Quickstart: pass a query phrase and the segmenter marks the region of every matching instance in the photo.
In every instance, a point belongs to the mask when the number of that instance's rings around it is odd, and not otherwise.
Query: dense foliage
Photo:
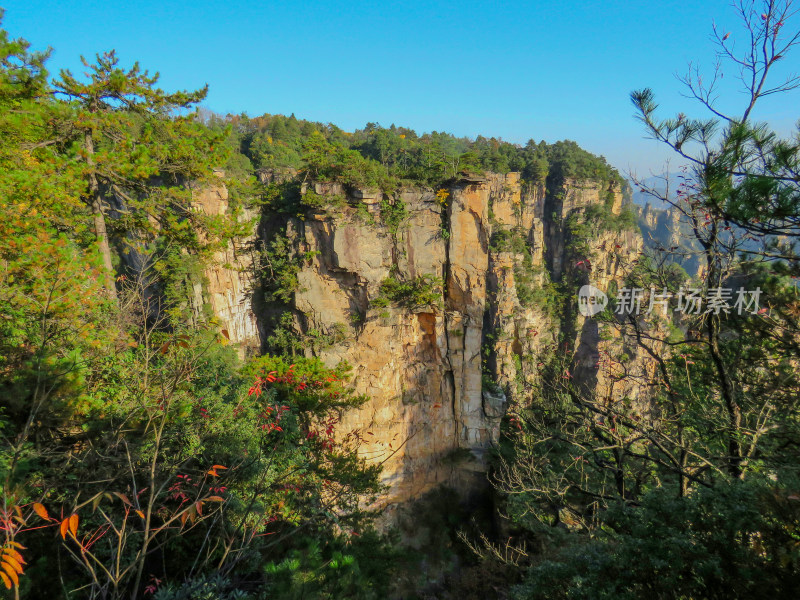
[[[791,1],[735,2],[745,30],[745,48],[737,50],[726,33],[715,31],[721,61],[710,79],[693,72],[684,79],[690,95],[713,115],[708,119],[659,118],[652,90],[634,91],[632,100],[646,131],[689,163],[678,175],[680,186],[671,194],[640,182],[642,190],[672,208],[687,226],[672,233],[691,237],[669,248],[657,247],[623,267],[627,292],[611,287],[608,308],[583,324],[583,334],[595,327],[602,341],[593,367],[598,387],[589,386],[570,342],[550,346],[541,361],[539,377],[507,416],[504,440],[497,450],[494,477],[511,536],[505,544],[485,538],[474,547],[488,561],[510,565],[522,580],[510,590],[512,598],[795,598],[800,590],[800,457],[797,452],[800,421],[800,370],[797,363],[800,323],[797,199],[800,188],[800,131],[784,138],[752,118],[760,97],[797,88],[797,78],[774,82],[769,77],[772,66],[800,41],[800,34],[785,29],[794,12]],[[628,228],[631,216],[614,217],[597,205],[583,219],[576,215],[567,218],[568,246],[579,255],[586,253],[594,230]],[[733,62],[747,94],[741,115],[726,114],[716,102],[724,61]],[[676,256],[693,257],[702,267],[694,279],[676,265]],[[703,299],[701,308],[687,308],[685,300],[690,292]],[[624,306],[634,288],[641,293],[640,304]],[[651,372],[637,372],[636,361],[649,360]],[[749,291],[757,292],[760,302],[748,306]],[[658,302],[672,299],[665,311]]]
[[[534,182],[559,181],[569,178],[617,181],[625,187],[624,179],[603,159],[587,152],[571,141],[562,141],[551,144],[530,140],[524,147],[494,138],[479,137],[473,140],[438,132],[419,134],[413,130],[393,125],[387,128],[371,122],[364,129],[349,133],[333,125],[300,120],[293,116],[267,115],[251,118],[245,115],[207,115],[206,122],[212,130],[221,131],[230,126],[230,143],[239,149],[257,170],[308,169],[313,176],[336,180],[353,186],[391,189],[401,181],[436,186],[463,173],[520,171],[523,179]]]

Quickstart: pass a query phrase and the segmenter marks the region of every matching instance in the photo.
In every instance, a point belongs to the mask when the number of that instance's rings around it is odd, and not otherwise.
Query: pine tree
[[[63,70],[53,83],[55,94],[69,101],[68,109],[62,113],[60,127],[66,141],[72,141],[79,148],[76,155],[80,168],[79,176],[83,183],[82,200],[90,209],[96,238],[106,272],[106,288],[114,294],[114,271],[108,221],[111,214],[118,220],[118,228],[125,232],[135,229],[168,234],[180,230],[184,236],[189,229],[184,224],[193,217],[187,183],[210,176],[213,166],[223,163],[224,145],[218,135],[199,125],[190,109],[206,97],[207,86],[195,91],[168,93],[157,87],[158,73],[151,75],[136,63],[128,70],[121,68],[115,52],[111,51],[98,56],[94,65],[82,57],[82,64],[89,69],[86,80],[80,80],[68,70]]]

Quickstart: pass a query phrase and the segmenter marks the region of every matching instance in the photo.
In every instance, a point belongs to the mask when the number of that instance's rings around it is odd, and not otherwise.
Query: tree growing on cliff
[[[81,166],[76,174],[83,183],[81,197],[90,211],[95,235],[106,272],[106,288],[114,292],[114,272],[108,218],[113,214],[119,232],[144,231],[181,237],[184,242],[196,232],[197,216],[190,208],[189,182],[210,177],[213,166],[224,163],[225,144],[222,136],[198,125],[188,110],[206,97],[207,86],[199,90],[167,93],[157,87],[159,74],[151,75],[136,63],[129,69],[122,69],[114,50],[97,56],[94,64],[81,57],[82,64],[89,70],[84,81],[65,69],[53,83],[54,94],[67,100],[54,124],[52,141],[66,147],[75,144],[74,157]]]

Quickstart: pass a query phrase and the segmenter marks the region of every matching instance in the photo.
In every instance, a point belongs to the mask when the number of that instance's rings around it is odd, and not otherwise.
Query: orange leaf
[[[139,518],[145,519],[145,514],[140,510],[136,510],[137,515],[141,517]]]
[[[49,516],[47,511],[43,504],[39,503],[33,503],[33,509],[38,516],[45,520],[49,520]]]
[[[9,578],[13,581],[15,585],[19,586],[19,579],[17,573],[14,568],[6,563],[0,563],[0,567],[4,569]]]
[[[181,525],[184,525],[188,516],[186,512],[185,512],[181,514],[180,519]]]
[[[4,553],[15,558],[20,564],[25,564],[25,560],[19,552],[12,548],[8,547],[3,550]]]
[[[216,496],[211,496],[205,499],[208,501],[217,502],[223,502],[225,501],[224,498],[214,495]]]
[[[4,572],[0,571],[0,578],[2,578],[2,580],[7,589],[11,589],[12,587],[12,582]]]
[[[69,519],[69,528],[73,535],[76,536],[79,522],[79,518],[77,514],[73,514]]]
[[[61,522],[60,527],[60,533],[62,537],[62,539],[65,539],[67,533],[69,528],[69,518],[66,518]]]
[[[218,477],[219,475],[215,469],[211,469],[206,473],[214,477]]]
[[[198,515],[202,515],[202,503],[201,501],[197,501],[195,504],[196,510],[197,508],[197,513]]]
[[[214,465],[213,464],[212,469],[221,469],[225,470],[228,468],[222,465]]]
[[[27,548],[26,547],[17,542],[13,541],[8,542],[9,545],[23,550]]]
[[[3,559],[4,563],[9,565],[19,574],[23,574],[23,569],[19,562],[14,558],[10,556],[5,556]]]

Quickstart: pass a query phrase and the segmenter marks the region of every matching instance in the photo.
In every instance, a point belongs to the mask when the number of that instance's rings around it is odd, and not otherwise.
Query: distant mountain
[[[700,257],[702,249],[692,230],[688,217],[684,216],[679,209],[656,197],[640,190],[638,186],[630,180],[630,185],[634,191],[632,195],[633,207],[646,247],[654,251],[666,253],[669,261],[679,264],[691,275],[696,276],[700,271]],[[737,239],[740,249],[757,252],[778,240],[773,236],[748,237],[746,231],[731,223],[728,231],[721,232],[722,238]],[[664,194],[669,184],[669,197],[674,199],[678,188],[684,176],[671,172],[667,177],[655,176],[643,179],[642,183],[660,194]]]
[[[697,276],[700,271],[700,245],[693,235],[691,227],[686,218],[681,214],[679,210],[657,199],[647,196],[653,200],[646,200],[643,206],[635,202],[633,209],[635,213],[646,247],[653,251],[666,254],[668,261],[678,264],[691,276]],[[665,208],[654,208],[654,202],[664,207]]]

